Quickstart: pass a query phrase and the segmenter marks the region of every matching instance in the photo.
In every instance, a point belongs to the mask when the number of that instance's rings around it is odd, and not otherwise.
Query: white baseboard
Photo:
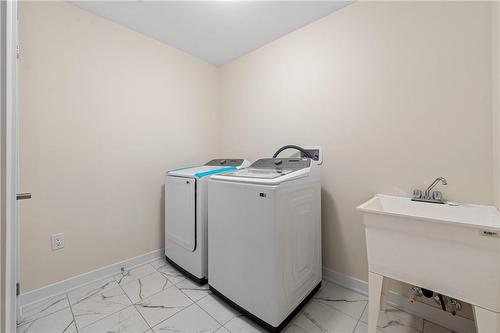
[[[422,318],[447,328],[453,331],[461,333],[476,333],[475,324],[473,320],[468,319],[458,316],[454,316],[450,313],[421,302],[410,303],[408,298],[391,291],[388,297],[388,303],[395,307]],[[327,268],[323,267],[323,277],[325,280],[333,282],[346,288],[354,290],[364,295],[368,295],[368,286],[367,282],[355,278],[335,271]]]
[[[128,269],[157,259],[164,256],[164,249],[158,249],[142,255],[124,260],[95,270],[72,277],[62,281],[51,284],[47,286],[24,293],[19,296],[17,301],[18,309],[25,305],[43,300],[50,297],[64,293],[82,286],[107,277],[112,276],[120,272],[122,267],[126,267]]]

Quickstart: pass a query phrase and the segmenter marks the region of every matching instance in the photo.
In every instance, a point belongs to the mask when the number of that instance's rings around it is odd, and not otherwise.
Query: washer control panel
[[[311,159],[291,158],[263,158],[265,159],[260,159],[254,162],[249,168],[262,169],[283,169],[290,170],[294,171],[309,167],[311,163]]]

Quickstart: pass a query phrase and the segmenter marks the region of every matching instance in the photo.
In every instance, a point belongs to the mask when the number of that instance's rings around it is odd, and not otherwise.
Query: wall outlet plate
[[[303,148],[313,156],[313,160],[317,162],[318,165],[321,165],[323,161],[323,155],[321,146],[300,146]],[[293,154],[288,156],[288,157],[299,158],[303,158],[305,157],[303,153],[301,152],[290,149],[291,153],[293,150]]]
[[[321,165],[323,161],[323,157],[322,148],[319,146],[302,146],[305,150],[313,156],[313,159],[315,162],[316,160],[318,165]],[[299,155],[302,159],[303,158],[305,157],[303,153],[301,152],[300,151]]]
[[[59,234],[54,234],[51,236],[52,246],[52,250],[56,250],[64,248],[64,233],[57,233]]]

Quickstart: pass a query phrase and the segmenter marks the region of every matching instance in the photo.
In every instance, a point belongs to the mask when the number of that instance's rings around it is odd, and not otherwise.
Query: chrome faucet
[[[434,181],[425,191],[425,197],[429,197],[432,190],[437,184],[441,181],[443,185],[447,185],[447,182],[445,178],[443,177],[438,177],[438,178],[434,180]]]
[[[440,182],[444,185],[447,185],[447,180],[443,177],[437,177],[432,183],[425,191],[422,195],[422,190],[416,189],[413,192],[413,196],[412,200],[415,201],[419,201],[423,202],[443,204],[445,203],[443,199],[441,191],[437,191],[431,192],[434,187]]]

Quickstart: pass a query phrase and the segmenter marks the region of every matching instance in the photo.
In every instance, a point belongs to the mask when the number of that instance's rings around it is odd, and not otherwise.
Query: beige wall
[[[187,163],[202,162],[215,156],[219,101],[217,68],[172,48],[81,10],[69,4],[52,2],[34,3],[20,2],[20,43],[23,49],[20,64],[20,144],[21,190],[33,192],[33,199],[21,204],[21,279],[23,292],[163,247],[162,187],[164,170]],[[50,234],[65,232],[66,244],[64,249],[53,252],[50,248]]]
[[[221,69],[221,101],[222,143],[226,154],[241,154],[251,159],[270,155],[280,146],[289,143],[304,145],[321,145],[324,150],[324,163],[322,173],[323,195],[323,265],[363,280],[367,280],[367,263],[364,233],[361,218],[355,207],[377,193],[410,195],[413,189],[424,187],[437,176],[445,176],[450,184],[443,191],[446,199],[486,204],[493,203],[492,168],[492,147],[490,77],[491,71],[490,4],[429,2],[423,3],[376,3],[358,2],[244,56]]]

